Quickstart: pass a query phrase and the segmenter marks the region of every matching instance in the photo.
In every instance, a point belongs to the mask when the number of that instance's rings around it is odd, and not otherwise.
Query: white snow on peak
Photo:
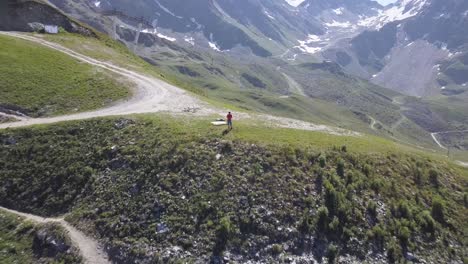
[[[305,1],[306,0],[286,0],[287,3],[292,6],[296,7],[300,5],[301,3]]]
[[[160,33],[158,33],[157,29],[153,28],[154,29],[144,29],[139,32],[143,33],[152,34],[157,36],[162,39],[169,40],[167,41],[175,42],[176,40],[176,38],[174,38],[164,35]]]
[[[264,14],[268,17],[273,20],[275,20],[275,19],[268,11],[264,10]]]
[[[379,28],[383,27],[386,23],[403,20],[414,16],[418,14],[421,9],[425,6],[427,0],[399,0],[398,2],[386,9],[382,11],[376,16],[365,18],[358,22],[359,26],[375,27]]]
[[[342,15],[344,10],[344,8],[339,8],[332,10],[336,15]]]
[[[216,44],[217,43],[212,42],[208,42],[208,43],[210,47],[211,48],[216,51],[220,52],[221,51]]]
[[[320,37],[321,36],[313,35],[311,34],[310,36],[309,34],[307,39],[303,41],[299,40],[299,45],[294,47],[300,50],[305,53],[314,54],[318,52],[322,51],[323,48],[321,47],[317,47],[317,44],[321,44],[319,43],[323,41],[322,40]]]
[[[209,47],[216,51],[221,52],[221,50],[218,46],[217,44],[213,39],[213,33],[210,33],[209,42],[208,40]]]
[[[156,34],[157,34],[157,30],[155,29],[144,29],[140,31],[142,32],[141,33]]]
[[[184,37],[184,41],[185,41],[193,46],[195,45],[195,41],[193,37],[191,37],[186,36]]]
[[[95,1],[94,4],[95,7],[99,8],[101,4],[101,2],[99,1]]]
[[[157,33],[157,36],[162,39],[169,40],[167,41],[175,42],[176,40],[176,38],[174,38],[164,35],[160,33]]]
[[[340,22],[333,20],[334,21],[330,23],[326,23],[324,24],[328,27],[335,27],[348,28],[352,26],[352,24],[348,21],[344,22]]]
[[[310,34],[305,42],[306,43],[308,44],[314,42],[320,42],[321,40],[321,38],[320,37],[316,35]]]

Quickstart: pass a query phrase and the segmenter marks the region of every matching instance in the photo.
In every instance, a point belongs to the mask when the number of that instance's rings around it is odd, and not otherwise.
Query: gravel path
[[[143,75],[111,64],[106,62],[102,62],[78,53],[60,45],[37,38],[18,33],[6,32],[0,32],[0,34],[11,36],[35,42],[64,53],[79,60],[95,66],[100,67],[125,77],[130,81],[135,84],[134,95],[131,99],[124,101],[112,106],[94,111],[80,113],[55,117],[47,118],[24,119],[19,122],[0,125],[0,128],[27,126],[37,124],[46,124],[69,120],[76,120],[87,119],[97,117],[143,113],[166,112],[179,113],[183,113],[184,109],[189,107],[201,109],[196,113],[205,115],[215,113],[214,109],[210,108],[207,104],[191,96],[185,91],[181,89],[154,78],[148,77]]]
[[[83,233],[72,226],[68,223],[62,218],[46,218],[30,214],[20,212],[2,207],[0,205],[0,209],[5,211],[22,217],[33,222],[45,224],[46,223],[56,223],[61,225],[66,231],[74,246],[78,248],[86,264],[102,264],[111,263],[108,259],[107,254],[103,251],[101,246],[99,245],[97,241],[87,236]]]

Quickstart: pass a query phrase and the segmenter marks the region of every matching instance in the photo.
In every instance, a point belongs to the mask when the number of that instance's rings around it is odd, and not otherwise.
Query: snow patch
[[[319,47],[311,47],[307,45],[304,41],[300,41],[300,43],[301,45],[293,47],[300,50],[305,53],[314,54],[319,52],[323,49]]]
[[[342,15],[344,10],[343,8],[339,8],[332,10],[336,15]]]
[[[189,37],[185,36],[184,38],[184,42],[185,41],[192,45],[193,47],[195,44],[195,42],[193,37]]]
[[[148,28],[140,31],[141,33],[152,34],[157,36],[162,39],[165,39],[169,41],[174,42],[176,41],[176,39],[162,34],[157,31],[157,29],[148,29]]]
[[[295,61],[298,55],[299,54],[294,54],[292,58],[289,58],[286,60],[291,61]]]
[[[324,24],[328,27],[333,27],[348,28],[352,26],[352,24],[348,21],[344,22],[340,22],[333,20],[334,21],[330,23],[326,23]]]
[[[390,22],[403,20],[414,16],[418,14],[425,5],[428,0],[401,0],[391,7],[385,10],[379,12],[378,16],[370,17],[366,18],[359,21],[357,25],[364,26],[380,28],[386,24]]]
[[[99,8],[101,4],[101,2],[99,1],[95,1],[94,4],[95,7]]]
[[[208,42],[208,43],[210,47],[211,48],[216,51],[220,52],[221,51],[217,45],[215,44],[217,43],[212,42]]]
[[[265,10],[264,13],[267,17],[273,20],[275,20],[275,19],[269,12]]]
[[[176,40],[176,38],[174,38],[164,35],[160,33],[155,34],[160,38],[163,39],[167,40],[171,42],[175,42]]]
[[[308,35],[307,39],[302,41],[298,39],[299,45],[294,47],[302,51],[303,52],[311,54],[314,54],[321,51],[323,49],[320,47],[311,47],[310,44],[316,45],[317,44],[318,44],[323,41],[322,40],[319,36],[311,34],[309,35]]]
[[[305,41],[306,43],[319,42],[321,41],[321,38],[319,36],[311,34],[309,34],[307,40]]]

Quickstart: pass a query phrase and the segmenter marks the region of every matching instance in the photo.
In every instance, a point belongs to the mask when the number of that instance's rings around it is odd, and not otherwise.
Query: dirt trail
[[[123,76],[135,84],[136,88],[134,92],[134,96],[128,100],[106,108],[93,111],[62,116],[47,118],[24,119],[19,122],[4,124],[0,125],[1,128],[27,126],[37,124],[46,124],[69,120],[78,120],[105,116],[160,112],[183,113],[184,109],[189,107],[202,109],[197,113],[206,115],[215,113],[214,109],[209,107],[203,102],[191,96],[185,91],[181,89],[154,78],[148,77],[143,75],[111,64],[106,62],[102,62],[78,53],[60,45],[46,41],[42,39],[17,33],[7,32],[0,32],[1,34],[19,38],[38,43],[61,52],[86,63],[105,69]]]
[[[74,245],[78,248],[86,264],[100,264],[111,263],[108,259],[107,254],[103,251],[98,242],[91,238],[86,236],[86,235],[69,224],[62,218],[46,218],[30,214],[23,213],[13,210],[5,208],[0,206],[0,210],[4,210],[5,211],[22,217],[28,220],[38,223],[57,223],[61,225],[67,232],[69,237]]]
[[[457,161],[456,163],[461,166],[467,168],[468,168],[468,162]]]
[[[78,120],[108,116],[115,116],[144,113],[167,112],[174,114],[187,114],[183,111],[188,108],[195,109],[200,109],[194,114],[199,116],[220,115],[224,116],[227,111],[222,109],[217,109],[194,97],[185,91],[161,80],[138,73],[112,64],[108,62],[103,62],[76,52],[61,45],[32,36],[14,32],[0,32],[0,34],[19,38],[37,43],[64,53],[83,62],[105,69],[118,74],[126,78],[135,84],[135,89],[134,96],[128,100],[99,110],[68,115],[46,118],[23,118],[16,122],[0,124],[0,129],[27,126],[38,124],[49,124],[64,121]],[[236,119],[266,120],[268,125],[272,127],[279,127],[315,131],[344,136],[359,136],[359,133],[339,128],[315,124],[298,120],[261,114],[256,114],[236,113]]]
[[[375,126],[377,122],[376,121],[373,117],[369,116],[369,117],[371,121],[370,127],[372,130],[376,130]]]

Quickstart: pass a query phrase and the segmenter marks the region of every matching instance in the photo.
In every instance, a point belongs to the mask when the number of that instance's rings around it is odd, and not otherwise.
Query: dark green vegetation
[[[19,217],[9,213],[5,212],[0,209],[0,263],[19,263],[23,264],[30,263],[38,263],[63,264],[68,263],[73,264],[81,262],[81,258],[78,256],[78,252],[70,246],[71,242],[66,237],[64,232],[59,226],[51,224],[41,225],[36,225]]]
[[[55,115],[101,108],[111,103],[129,96],[130,92],[124,84],[115,80],[115,76],[87,64],[81,63],[67,55],[27,41],[4,36],[0,36],[0,82],[0,108],[21,112],[27,115],[35,117]]]
[[[437,263],[462,260],[466,246],[468,173],[436,156],[432,157],[397,145],[394,150],[389,141],[374,141],[375,149],[362,147],[372,143],[363,138],[348,138],[294,130],[268,129],[241,123],[229,134],[223,137],[221,128],[206,127],[206,120],[174,120],[167,116],[157,117],[143,117],[129,119],[112,118],[65,123],[56,125],[0,131],[0,201],[3,206],[43,215],[54,215],[70,212],[68,220],[100,238],[108,247],[111,257],[117,262],[133,262],[137,259],[170,260],[205,260],[223,254],[232,260],[278,261],[286,256],[294,257],[306,253],[309,258],[335,260],[348,254],[350,259],[373,262],[380,258],[391,262],[414,257]],[[349,142],[346,147],[328,142]]]

